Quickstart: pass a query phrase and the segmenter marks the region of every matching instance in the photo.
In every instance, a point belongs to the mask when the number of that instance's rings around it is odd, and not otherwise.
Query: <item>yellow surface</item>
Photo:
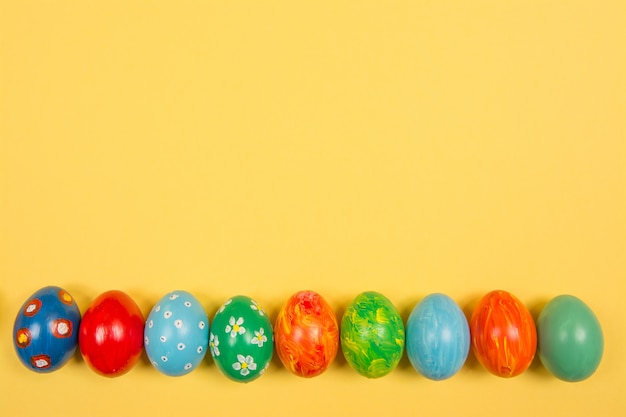
[[[386,415],[392,409],[399,415],[622,416],[626,414],[626,60],[626,1],[104,1],[46,2],[0,0],[0,415],[182,415]],[[484,371],[472,356],[456,377],[438,384],[415,374],[406,357],[395,371],[378,381],[361,378],[340,356],[324,375],[307,381],[291,375],[276,359],[267,374],[249,386],[229,382],[209,360],[194,373],[178,379],[162,376],[144,360],[123,378],[107,379],[94,374],[78,356],[56,373],[41,376],[23,369],[12,349],[11,331],[16,311],[30,294],[46,284],[60,285],[76,297],[83,312],[93,298],[108,289],[123,289],[137,301],[145,314],[169,289],[187,289],[201,299],[211,317],[224,299],[240,293],[255,297],[274,317],[283,302],[296,290],[313,289],[323,294],[339,314],[361,290],[379,290],[397,304],[405,320],[415,303],[430,292],[446,292],[468,312],[481,295],[497,287],[513,292],[537,315],[542,304],[559,293],[577,294],[597,313],[605,333],[605,355],[597,373],[584,383],[568,384],[551,377],[537,362],[523,375],[506,381]]]

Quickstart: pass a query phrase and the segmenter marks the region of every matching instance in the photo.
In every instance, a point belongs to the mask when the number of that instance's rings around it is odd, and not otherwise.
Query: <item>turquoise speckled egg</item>
[[[144,333],[144,347],[152,365],[161,372],[170,376],[181,376],[187,374],[196,368],[201,362],[205,356],[208,344],[209,323],[207,315],[199,301],[190,293],[178,290],[165,295],[152,309],[146,321]]]

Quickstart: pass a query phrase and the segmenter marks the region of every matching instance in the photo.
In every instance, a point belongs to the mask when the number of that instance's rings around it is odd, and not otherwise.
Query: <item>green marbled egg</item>
[[[239,382],[250,382],[261,376],[270,364],[273,352],[273,344],[274,340],[271,322],[266,313],[255,301],[248,297],[240,295],[228,300],[220,307],[212,322],[209,338],[210,351],[214,361],[222,373],[232,380]]]
[[[398,364],[402,356],[405,340],[404,324],[398,311],[392,303],[382,294],[375,292],[364,292],[357,296],[347,308],[343,316],[341,324],[341,344],[343,353],[348,363],[360,374],[369,378],[379,378],[391,372]]]

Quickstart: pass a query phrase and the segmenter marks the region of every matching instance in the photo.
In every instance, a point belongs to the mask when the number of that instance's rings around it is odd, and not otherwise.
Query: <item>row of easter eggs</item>
[[[274,346],[283,365],[298,376],[313,377],[322,374],[334,360],[340,345],[347,362],[360,374],[369,378],[378,378],[391,372],[398,364],[405,348],[408,358],[415,369],[429,379],[442,380],[455,375],[465,363],[471,346],[478,361],[493,374],[503,377],[514,377],[526,370],[534,358],[537,348],[541,362],[557,378],[567,381],[581,381],[593,374],[599,365],[603,352],[603,333],[595,315],[584,302],[574,296],[560,295],[546,305],[539,316],[536,328],[531,314],[516,297],[505,291],[492,291],[481,299],[468,322],[460,307],[448,295],[431,294],[420,301],[411,312],[405,327],[398,311],[386,297],[376,292],[364,292],[357,296],[347,308],[339,326],[334,311],[320,295],[312,291],[302,291],[293,295],[279,312],[274,328],[265,310],[251,298],[240,295],[227,300],[218,310],[210,326],[207,314],[198,300],[187,291],[174,291],[164,296],[152,309],[146,321],[135,301],[121,291],[106,291],[93,301],[82,317],[73,297],[64,289],[52,286],[40,289],[25,302],[16,317],[13,334],[17,355],[26,367],[38,372],[51,372],[63,366],[74,353],[77,345],[86,363],[99,374],[111,377],[127,373],[138,360],[144,348],[152,365],[165,375],[180,376],[189,373],[199,365],[209,350],[217,366],[224,375],[235,381],[248,382],[260,377],[270,365]]]

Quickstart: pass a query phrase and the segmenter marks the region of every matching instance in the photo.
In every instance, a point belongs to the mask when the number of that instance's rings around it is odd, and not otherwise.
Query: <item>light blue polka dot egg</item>
[[[181,376],[187,374],[196,368],[202,361],[206,353],[208,344],[209,326],[208,316],[199,301],[191,294],[185,291],[178,290],[165,295],[152,309],[146,321],[144,333],[144,346],[149,360],[156,369],[169,376]]]

